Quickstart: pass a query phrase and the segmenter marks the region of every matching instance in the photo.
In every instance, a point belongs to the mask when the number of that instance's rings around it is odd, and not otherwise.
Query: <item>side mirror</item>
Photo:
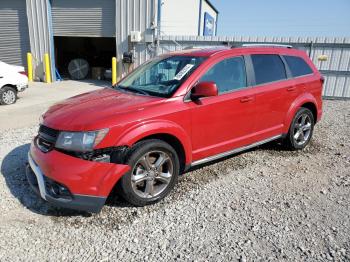
[[[206,97],[217,96],[218,94],[218,89],[215,83],[213,82],[203,82],[199,83],[191,89],[191,98],[192,100],[196,100],[202,97]]]

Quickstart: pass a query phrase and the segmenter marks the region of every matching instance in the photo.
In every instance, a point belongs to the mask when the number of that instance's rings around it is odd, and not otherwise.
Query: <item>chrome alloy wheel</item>
[[[309,115],[307,114],[301,114],[295,122],[294,127],[293,137],[295,141],[298,145],[302,145],[306,143],[310,137],[311,133],[312,123],[312,121]]]
[[[16,95],[14,91],[10,89],[8,90],[4,92],[3,92],[2,96],[2,100],[5,104],[9,105],[14,103],[16,99]]]
[[[133,168],[131,176],[132,187],[134,191],[139,197],[146,198],[151,198],[155,197],[159,195],[166,189],[170,182],[174,173],[174,165],[171,157],[166,152],[162,151],[151,151],[142,156],[136,163]]]

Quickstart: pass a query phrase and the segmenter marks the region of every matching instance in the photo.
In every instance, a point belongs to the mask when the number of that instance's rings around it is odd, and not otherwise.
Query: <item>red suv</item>
[[[322,90],[323,78],[304,52],[290,48],[271,46],[251,46],[247,47],[191,50],[163,55],[149,61],[135,70],[115,86],[77,96],[52,106],[42,117],[38,134],[33,140],[28,157],[27,178],[33,189],[44,199],[59,206],[91,212],[99,212],[113,189],[133,205],[141,206],[157,202],[165,197],[174,186],[179,175],[192,167],[236,153],[276,139],[282,139],[290,149],[303,149],[310,141],[315,123],[320,120],[322,113]]]

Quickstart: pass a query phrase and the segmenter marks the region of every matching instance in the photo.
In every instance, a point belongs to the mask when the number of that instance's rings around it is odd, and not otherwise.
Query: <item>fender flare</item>
[[[0,90],[6,87],[10,87],[15,89],[17,93],[18,91],[18,89],[16,84],[15,84],[8,83],[1,86],[0,84]]]
[[[289,108],[285,118],[284,124],[284,128],[283,133],[286,134],[288,133],[290,125],[296,113],[302,105],[306,103],[310,103],[314,104],[317,109],[318,107],[318,105],[316,100],[314,96],[309,93],[305,93],[303,94],[302,94],[294,100],[294,101]]]
[[[142,122],[126,130],[121,134],[116,142],[116,145],[123,145],[131,147],[137,142],[149,136],[156,135],[160,135],[164,134],[173,136],[180,141],[184,150],[185,154],[185,163],[188,164],[192,162],[192,147],[190,138],[185,130],[179,125],[173,122],[166,120],[150,120],[152,121]]]

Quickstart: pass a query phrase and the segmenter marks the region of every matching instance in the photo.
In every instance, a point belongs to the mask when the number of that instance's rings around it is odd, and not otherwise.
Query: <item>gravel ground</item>
[[[285,260],[296,261],[350,261],[350,101],[325,101],[324,119],[316,127],[312,143],[302,152],[285,151],[275,142],[196,170],[182,176],[177,187],[167,199],[155,205],[142,208],[134,208],[117,199],[111,199],[100,214],[91,215],[52,207],[32,193],[25,179],[24,169],[29,143],[37,128],[31,127],[0,132],[0,159],[1,163],[0,190],[0,261],[24,260],[28,261],[49,260],[153,261],[157,260],[196,261],[281,261]]]

